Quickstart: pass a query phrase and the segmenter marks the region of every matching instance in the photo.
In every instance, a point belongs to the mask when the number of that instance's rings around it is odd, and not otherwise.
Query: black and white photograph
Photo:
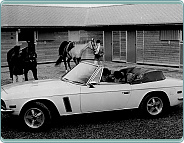
[[[1,3],[1,141],[5,142],[10,139],[46,139],[50,139],[60,141],[69,141],[72,139],[81,139],[77,141],[91,141],[86,139],[91,139],[94,143],[96,139],[106,139],[106,141],[129,141],[135,140],[140,141],[144,140],[148,142],[151,139],[159,141],[172,140],[176,142],[182,142],[183,138],[183,3],[178,1],[170,3],[132,3],[116,3],[106,4],[96,3],[91,4],[87,3],[50,4],[12,3]]]

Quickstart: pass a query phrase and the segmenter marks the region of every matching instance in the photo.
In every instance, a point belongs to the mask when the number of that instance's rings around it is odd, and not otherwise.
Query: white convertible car
[[[147,70],[136,67],[125,67],[120,70],[125,79],[123,83],[116,83],[112,81],[108,82],[102,82],[101,79],[104,71],[104,67],[85,62],[82,62],[74,68],[60,79],[54,79],[30,81],[27,82],[11,84],[2,86],[1,93],[1,113],[8,113],[20,116],[22,122],[27,128],[35,130],[41,129],[50,124],[51,119],[57,118],[59,116],[78,114],[107,111],[127,109],[140,108],[144,113],[147,116],[157,117],[164,113],[168,107],[183,103],[183,80],[169,78],[165,78],[162,71],[152,70]],[[134,75],[129,79],[128,80],[129,75]]]

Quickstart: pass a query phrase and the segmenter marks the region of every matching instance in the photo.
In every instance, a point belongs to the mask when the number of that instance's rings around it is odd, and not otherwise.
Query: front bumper
[[[6,113],[7,114],[15,112],[11,109],[8,109],[6,106],[5,102],[1,99],[1,115],[3,113],[4,115]]]
[[[179,101],[183,101],[183,97],[179,97],[178,99]]]
[[[13,110],[9,109],[1,109],[1,113],[6,114],[10,114],[14,112]]]

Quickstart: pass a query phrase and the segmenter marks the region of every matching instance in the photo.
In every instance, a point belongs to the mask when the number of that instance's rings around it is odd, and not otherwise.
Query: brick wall
[[[14,30],[10,31],[5,31],[7,32],[3,31],[1,33],[1,66],[7,66],[7,52],[16,45],[16,31]],[[23,46],[22,44],[21,48]]]
[[[175,66],[179,64],[179,55],[180,51],[179,46],[179,41],[161,41],[160,38],[160,31],[144,31],[144,34],[140,34],[142,33],[139,31],[137,33],[137,63],[148,63],[152,64],[171,65],[175,65]]]

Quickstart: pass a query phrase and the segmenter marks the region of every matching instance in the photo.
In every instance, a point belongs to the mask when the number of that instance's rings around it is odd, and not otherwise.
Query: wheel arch
[[[145,100],[146,100],[148,96],[154,96],[155,95],[165,100],[168,107],[169,105],[170,107],[170,102],[167,94],[163,91],[153,91],[149,92],[144,96],[139,105],[139,109],[143,104]]]
[[[47,99],[34,99],[36,100],[32,100],[25,103],[21,109],[20,114],[21,115],[24,110],[33,103],[35,102],[39,102],[44,104],[48,109],[50,112],[50,116],[59,116],[59,113],[57,108],[53,102]]]

